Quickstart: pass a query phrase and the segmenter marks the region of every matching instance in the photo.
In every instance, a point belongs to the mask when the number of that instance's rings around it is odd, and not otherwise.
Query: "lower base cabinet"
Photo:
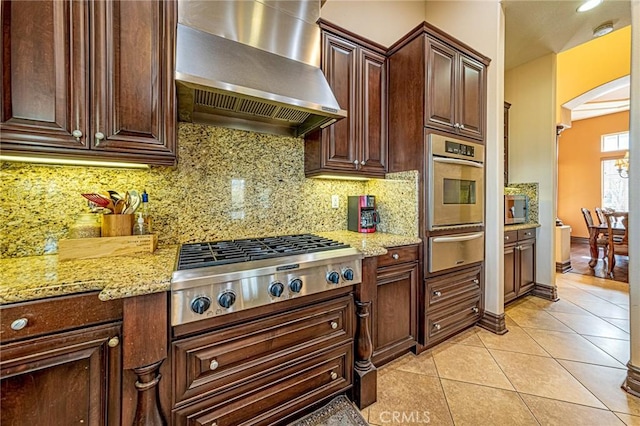
[[[519,230],[506,231],[504,235],[504,302],[507,303],[530,292],[535,287],[535,228]]]
[[[424,313],[422,317],[421,344],[425,347],[430,347],[440,342],[462,330],[474,324],[481,318],[483,311],[483,267],[479,265],[474,267],[426,279],[424,285]]]

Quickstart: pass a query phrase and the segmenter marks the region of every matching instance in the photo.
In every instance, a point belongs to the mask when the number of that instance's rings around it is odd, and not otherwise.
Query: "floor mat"
[[[288,425],[291,426],[369,426],[367,422],[360,414],[358,410],[346,396],[340,395],[310,414],[295,422]]]

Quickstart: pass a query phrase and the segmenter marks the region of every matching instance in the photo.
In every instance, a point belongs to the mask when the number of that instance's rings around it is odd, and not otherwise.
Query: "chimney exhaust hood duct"
[[[347,112],[341,109],[320,67],[320,29],[316,23],[320,10],[320,0],[279,1],[275,0],[247,1],[198,1],[180,0],[178,4],[178,22],[176,52],[176,82],[178,94],[179,120],[289,136],[300,137],[316,129],[325,127],[347,116]]]

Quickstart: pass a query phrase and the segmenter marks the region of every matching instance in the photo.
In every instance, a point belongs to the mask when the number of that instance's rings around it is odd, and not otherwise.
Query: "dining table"
[[[608,227],[606,223],[602,223],[597,225],[596,224],[589,226],[589,236],[590,256],[589,267],[594,268],[598,260],[598,247],[597,242],[599,234],[604,234],[608,232]],[[612,230],[615,235],[625,236],[625,223],[628,217],[628,212],[615,212],[615,216],[620,219],[612,223]]]

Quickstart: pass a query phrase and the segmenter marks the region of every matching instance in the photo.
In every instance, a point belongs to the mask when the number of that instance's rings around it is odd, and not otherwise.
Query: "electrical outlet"
[[[339,196],[337,195],[332,195],[331,198],[331,204],[333,209],[335,209],[339,208]]]

